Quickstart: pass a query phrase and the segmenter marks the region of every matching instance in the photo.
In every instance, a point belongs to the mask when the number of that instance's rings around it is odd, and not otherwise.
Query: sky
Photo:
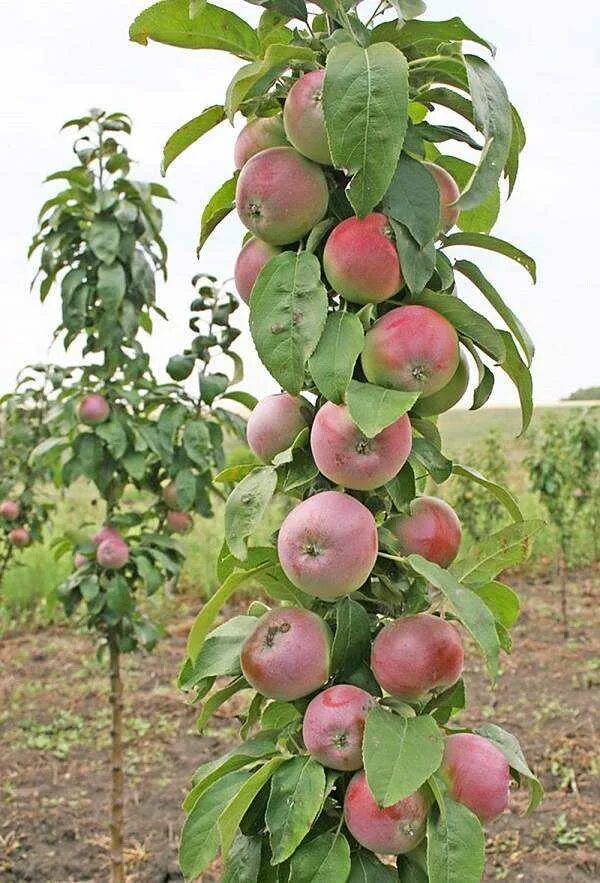
[[[0,349],[0,393],[10,389],[18,369],[31,361],[65,361],[60,344],[48,347],[60,316],[58,291],[42,306],[28,288],[35,269],[25,256],[39,207],[51,191],[42,181],[48,173],[72,164],[72,132],[59,133],[62,122],[94,106],[130,113],[135,125],[128,149],[137,162],[135,178],[160,181],[161,146],[172,131],[211,104],[222,102],[227,82],[242,62],[220,52],[183,50],[151,43],[145,48],[128,41],[128,25],[145,6],[144,0],[104,0],[99,4],[74,0],[43,0],[37,3],[5,4],[0,40],[1,122],[4,135],[0,142],[0,242],[2,342]],[[600,5],[594,0],[580,0],[571,14],[542,0],[486,2],[479,0],[430,0],[427,17],[438,20],[459,14],[472,29],[491,40],[498,48],[495,64],[524,120],[529,136],[515,193],[503,209],[494,232],[537,258],[539,283],[534,288],[527,274],[515,263],[483,251],[452,249],[452,255],[477,261],[527,327],[538,346],[533,369],[535,402],[552,403],[579,387],[600,383],[598,287],[596,283],[599,189],[594,166],[600,153]],[[203,270],[224,280],[231,277],[244,230],[234,213],[213,233],[198,262],[195,255],[201,210],[220,183],[232,175],[235,132],[224,123],[176,160],[164,180],[177,202],[166,204],[164,233],[170,250],[169,282],[159,288],[159,302],[169,315],[169,323],[158,321],[148,346],[160,377],[170,354],[181,351],[191,339],[187,324],[192,275]],[[244,387],[262,395],[277,388],[257,359],[247,328],[247,310],[242,305],[236,315],[244,332],[235,347],[247,363]],[[499,377],[491,403],[498,405],[516,403],[516,394],[509,381]],[[241,0],[220,3],[254,23],[260,10]],[[465,279],[458,293],[476,308],[494,318]]]

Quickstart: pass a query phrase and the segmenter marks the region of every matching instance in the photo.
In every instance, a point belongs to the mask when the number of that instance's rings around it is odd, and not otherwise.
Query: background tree
[[[561,610],[565,639],[569,634],[568,597],[568,569],[572,561],[574,540],[582,519],[588,519],[595,555],[597,561],[598,525],[600,518],[600,426],[593,410],[589,412],[578,413],[565,419],[548,418],[532,439],[527,461],[532,489],[539,494],[557,534],[557,565],[561,586]]]
[[[51,477],[48,469],[38,463],[33,453],[46,445],[50,435],[48,421],[51,407],[68,374],[65,369],[50,365],[30,365],[19,373],[14,392],[6,394],[0,401],[1,414],[0,451],[0,540],[2,547],[0,554],[0,584],[17,551],[41,540],[44,526],[53,508],[43,492]]]
[[[513,497],[497,483],[445,456],[435,417],[460,399],[473,366],[477,376],[473,408],[484,405],[493,389],[495,364],[516,383],[525,430],[530,422],[533,344],[522,324],[476,264],[449,257],[457,245],[489,249],[517,261],[535,280],[535,264],[527,254],[490,233],[499,212],[501,177],[513,190],[525,137],[520,117],[487,59],[493,46],[459,19],[422,21],[425,3],[378,4],[370,15],[354,4],[324,1],[315,15],[301,2],[270,1],[256,29],[225,8],[184,0],[162,0],[141,13],[129,28],[132,40],[229,51],[245,62],[227,86],[223,104],[208,108],[172,135],[165,147],[163,168],[208,130],[241,112],[247,122],[234,147],[235,170],[203,209],[199,247],[234,207],[252,238],[246,238],[234,269],[238,293],[250,306],[250,328],[258,356],[284,392],[257,403],[248,421],[248,442],[263,464],[237,465],[217,477],[236,484],[224,509],[226,542],[218,563],[222,586],[200,612],[190,633],[181,684],[204,700],[198,725],[235,692],[248,691],[249,704],[241,732],[244,744],[196,771],[188,798],[179,860],[186,879],[197,879],[221,849],[224,880],[419,880],[476,883],[483,874],[485,837],[482,826],[506,807],[510,773],[529,784],[533,809],[542,791],[513,736],[495,725],[453,729],[450,718],[464,706],[459,622],[482,652],[492,682],[498,674],[500,650],[511,651],[510,627],[518,616],[518,597],[495,577],[524,558],[541,521],[525,521]],[[513,522],[459,557],[460,523],[447,503],[418,493],[428,475],[439,485],[453,473],[485,487],[506,506]],[[276,542],[260,547],[249,543],[277,490],[289,495],[297,504],[281,525]],[[247,612],[214,627],[221,605],[247,580],[261,585],[275,606],[253,602]],[[503,320],[500,329],[458,296],[465,275]],[[439,151],[451,141],[472,148],[475,163]],[[444,671],[413,662],[435,657],[443,647]],[[380,863],[379,854],[397,855],[396,868]],[[463,39],[477,44],[478,55],[463,52]],[[485,783],[485,800],[473,794],[473,783]],[[442,124],[437,111],[455,114]]]
[[[193,512],[208,518],[212,513],[209,499],[213,469],[222,465],[222,433],[218,418],[198,409],[198,400],[209,401],[208,395],[191,397],[177,384],[156,382],[138,331],[152,332],[153,314],[165,315],[156,303],[156,272],[166,275],[167,250],[161,235],[161,213],[154,200],[169,197],[163,186],[130,180],[130,158],[115,133],[130,133],[130,122],[124,114],[96,110],[65,125],[80,130],[75,146],[78,165],[49,176],[68,185],[44,204],[31,252],[40,248],[39,290],[43,300],[54,287],[62,297],[62,321],[54,336],[62,336],[65,349],[82,342],[84,362],[69,372],[48,421],[49,438],[37,450],[36,461],[51,469],[58,487],[68,487],[81,477],[94,483],[105,505],[105,525],[87,541],[75,546],[65,538],[57,551],[74,555],[75,571],[58,590],[67,615],[75,615],[100,638],[100,652],[108,651],[112,710],[112,767],[111,856],[113,881],[124,881],[123,850],[123,690],[119,656],[140,647],[152,649],[159,632],[144,612],[143,597],[155,593],[167,582],[178,578],[183,553],[174,535],[191,529]],[[137,504],[124,498],[128,488],[137,489]],[[223,320],[223,335],[229,325]]]
[[[503,520],[508,521],[510,517],[500,500],[490,495],[488,491],[480,485],[454,481],[449,500],[459,515],[463,526],[474,540],[480,541],[501,526]],[[478,445],[469,447],[464,458],[469,462],[477,463],[480,471],[499,485],[506,485],[509,473],[509,463],[504,451],[504,447],[496,432],[490,431]]]

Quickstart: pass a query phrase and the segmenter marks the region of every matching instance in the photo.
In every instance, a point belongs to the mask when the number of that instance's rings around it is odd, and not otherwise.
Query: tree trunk
[[[123,686],[120,669],[120,652],[115,639],[111,637],[109,641],[110,663],[110,701],[112,708],[111,749],[112,779],[111,825],[111,883],[125,883],[124,859],[123,854],[123,814],[124,792],[123,753]]]
[[[568,601],[567,586],[567,569],[565,548],[561,545],[559,552],[559,572],[561,599],[561,612],[563,628],[563,637],[568,640],[569,634]]]

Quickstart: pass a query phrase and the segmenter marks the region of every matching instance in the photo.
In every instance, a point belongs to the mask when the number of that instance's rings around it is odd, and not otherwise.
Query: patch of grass
[[[22,719],[18,724],[20,735],[16,740],[21,747],[50,753],[55,757],[62,760],[66,759],[73,746],[81,742],[85,731],[85,723],[84,718],[67,710],[60,710],[49,723],[43,723],[29,719]]]

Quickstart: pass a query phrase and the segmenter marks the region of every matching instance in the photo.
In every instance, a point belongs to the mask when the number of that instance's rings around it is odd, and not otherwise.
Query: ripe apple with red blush
[[[366,377],[372,383],[394,389],[432,394],[443,388],[451,379],[457,370],[459,362],[459,345],[457,332],[449,321],[431,308],[419,305],[406,305],[394,309],[382,316],[367,332],[361,358],[362,367]]]
[[[266,613],[258,622],[256,627],[243,644],[240,657],[242,671],[249,684],[260,694],[272,699],[287,701],[293,701],[308,695],[322,687],[329,678],[332,635],[328,626],[323,619],[311,611],[299,608],[277,608]]]
[[[89,425],[99,425],[105,422],[108,418],[110,414],[110,407],[108,401],[103,395],[96,393],[90,393],[82,399],[77,408],[78,417],[83,422]]]
[[[349,684],[339,684],[328,688],[312,699],[306,710],[303,721],[303,739],[309,754],[324,766],[337,770],[352,771],[360,769],[363,765],[362,754],[362,746],[365,723],[368,713],[376,704],[375,698],[363,689]]]
[[[427,396],[421,395],[411,409],[411,413],[416,416],[423,417],[435,416],[444,413],[449,410],[460,401],[467,390],[469,381],[469,368],[467,359],[461,348],[458,367],[449,382],[437,392]]]
[[[456,733],[447,738],[441,771],[452,799],[467,806],[483,823],[491,822],[506,810],[509,802],[510,772],[509,764],[501,750],[487,739],[477,734],[463,733]]]
[[[9,532],[8,537],[9,542],[14,546],[18,548],[23,548],[31,544],[31,536],[29,530],[24,526],[14,528]]]
[[[260,239],[273,245],[283,245],[295,242],[308,234],[312,229],[326,214],[329,198],[327,181],[321,167],[307,159],[291,147],[273,147],[256,154],[247,161],[241,171],[237,182],[235,202],[238,214],[244,226]]]
[[[304,74],[294,83],[285,101],[283,116],[285,130],[288,140],[301,154],[320,164],[331,164],[331,156],[326,131],[322,100],[325,69],[318,69]]]
[[[447,170],[432,162],[424,162],[423,164],[433,177],[437,184],[440,195],[440,231],[445,233],[449,231],[456,223],[460,214],[460,209],[453,204],[460,198],[460,190],[455,180]]]
[[[285,133],[281,114],[269,117],[259,117],[246,124],[237,137],[234,149],[234,161],[236,169],[241,169],[250,158],[263,150],[274,147],[287,145],[287,141]]]
[[[312,408],[305,398],[285,393],[269,395],[256,404],[248,420],[246,434],[248,445],[256,456],[265,463],[271,462],[276,455],[288,449],[293,443],[301,431],[309,426],[312,416]]]
[[[92,543],[98,546],[104,541],[110,539],[123,542],[122,536],[118,529],[110,525],[103,525],[91,538]]]
[[[384,691],[406,701],[416,701],[428,693],[445,689],[453,685],[461,676],[464,664],[464,651],[458,631],[453,625],[439,617],[424,612],[398,619],[385,625],[374,641],[371,654],[371,668],[375,678]]]
[[[21,513],[21,505],[19,501],[7,499],[0,502],[0,517],[6,520],[11,521],[18,519]]]
[[[288,579],[298,588],[312,596],[328,600],[353,593],[366,581],[377,559],[378,549],[377,528],[372,514],[362,503],[347,494],[334,491],[326,491],[317,494],[298,504],[284,520],[278,535],[278,552],[281,565]]]
[[[189,513],[170,509],[167,513],[166,520],[169,529],[175,533],[186,534],[193,528],[193,518]]]
[[[396,476],[408,458],[412,445],[412,432],[409,418],[405,414],[371,439],[366,437],[353,422],[346,406],[327,402],[318,410],[313,423],[310,439],[311,449],[315,463],[320,472],[336,484],[355,490],[371,490],[382,486]]]
[[[355,774],[347,788],[344,803],[344,815],[346,824],[351,834],[361,845],[375,853],[383,855],[397,855],[410,852],[424,839],[429,802],[422,791],[418,791],[406,798],[388,807],[379,807],[368,786],[366,774],[362,771]]]
[[[238,294],[245,303],[249,304],[252,290],[261,270],[271,259],[281,252],[280,248],[263,241],[255,237],[251,237],[243,246],[236,261],[234,271],[234,280]]]
[[[100,567],[109,570],[120,570],[129,562],[129,550],[127,544],[121,539],[109,538],[102,541],[98,546],[96,553],[96,560]]]
[[[323,255],[323,266],[328,280],[335,292],[341,295],[348,301],[361,304],[382,302],[399,292],[404,283],[396,247],[393,240],[388,218],[383,214],[374,212],[361,219],[353,217],[343,221],[334,228],[327,240]]]
[[[445,569],[453,562],[459,551],[462,535],[460,520],[450,505],[440,498],[423,495],[416,498],[410,503],[408,516],[395,515],[385,524],[399,542],[402,552],[407,555],[417,554],[437,564]]]

